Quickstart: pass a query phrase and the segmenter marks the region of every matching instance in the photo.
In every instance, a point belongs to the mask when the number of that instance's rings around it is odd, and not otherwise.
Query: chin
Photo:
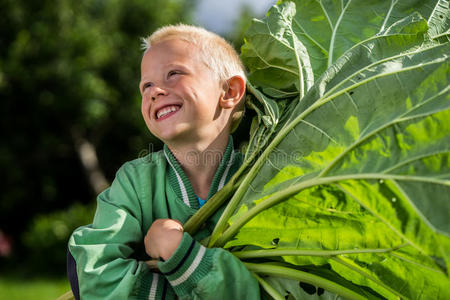
[[[188,124],[184,123],[185,124],[173,124],[160,127],[156,130],[151,132],[161,140],[165,143],[178,143],[183,141],[187,141],[192,142],[193,139],[192,132],[195,131],[193,127]]]
[[[152,135],[153,134],[166,144],[174,141],[179,140],[180,136],[175,132],[156,132],[152,131]]]

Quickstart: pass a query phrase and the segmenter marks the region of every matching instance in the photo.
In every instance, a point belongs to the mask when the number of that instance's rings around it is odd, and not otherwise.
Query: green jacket
[[[69,240],[69,251],[75,259],[81,299],[176,299],[256,299],[260,299],[258,283],[240,261],[227,251],[219,248],[206,248],[197,242],[210,235],[222,212],[223,208],[208,220],[200,231],[193,237],[185,233],[181,243],[170,259],[164,262],[157,262],[161,273],[152,273],[144,261],[150,259],[146,254],[143,241],[144,237],[154,220],[160,218],[176,219],[184,223],[199,209],[198,200],[189,181],[169,149],[165,146],[162,151],[125,163],[118,171],[112,185],[98,196],[96,213],[92,224],[76,229]],[[233,151],[233,145],[231,137],[212,184],[208,198],[215,194],[241,165],[242,157]]]

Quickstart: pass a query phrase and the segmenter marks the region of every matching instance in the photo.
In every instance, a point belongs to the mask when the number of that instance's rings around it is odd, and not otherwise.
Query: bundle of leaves
[[[228,200],[227,206],[213,233],[207,242],[210,247],[224,247],[240,258],[255,275],[266,292],[276,299],[301,299],[308,295],[310,286],[317,299],[335,299],[336,295],[350,299],[382,298],[395,299],[401,298],[450,299],[450,282],[448,273],[450,265],[450,138],[449,53],[449,1],[403,0],[382,1],[364,0],[299,0],[294,2],[282,1],[271,8],[264,20],[254,20],[247,34],[241,57],[249,71],[248,106],[257,112],[252,127],[243,165],[226,186],[200,209],[185,225],[185,230],[194,233],[202,222]]]

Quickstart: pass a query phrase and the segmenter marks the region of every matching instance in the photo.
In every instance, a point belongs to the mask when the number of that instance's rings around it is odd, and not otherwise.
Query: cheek
[[[144,99],[145,98],[142,98],[141,103],[141,112],[144,116],[144,112],[146,107],[146,103]]]
[[[145,121],[147,121],[149,117],[148,115],[149,111],[149,102],[143,97],[141,101],[141,113]]]

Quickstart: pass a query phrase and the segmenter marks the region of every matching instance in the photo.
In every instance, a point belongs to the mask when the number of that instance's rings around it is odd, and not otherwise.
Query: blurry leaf
[[[58,272],[60,266],[64,266],[66,261],[66,254],[67,242],[71,233],[78,227],[92,222],[95,210],[95,205],[82,205],[78,203],[63,211],[59,211],[46,214],[42,214],[35,217],[32,221],[29,228],[23,235],[23,242],[30,250],[27,255],[31,262],[29,268],[31,269],[36,268],[36,269],[44,267],[50,271]]]

